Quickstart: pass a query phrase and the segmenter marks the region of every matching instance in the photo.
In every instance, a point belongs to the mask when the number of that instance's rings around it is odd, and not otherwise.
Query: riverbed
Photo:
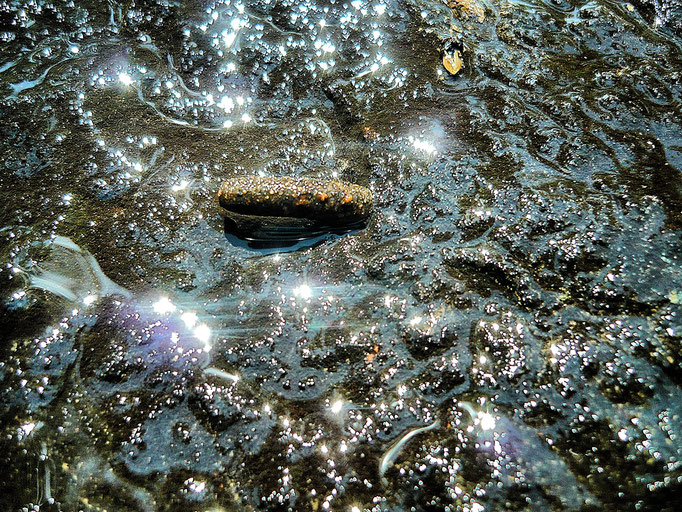
[[[11,511],[445,511],[674,511],[682,495],[682,84],[682,8],[668,0],[450,0],[329,0],[107,1],[30,0],[0,3],[0,427],[0,509]],[[372,190],[373,214],[359,229],[252,238],[231,236],[216,196],[225,179],[251,175],[341,180]],[[461,69],[443,63],[459,50]]]

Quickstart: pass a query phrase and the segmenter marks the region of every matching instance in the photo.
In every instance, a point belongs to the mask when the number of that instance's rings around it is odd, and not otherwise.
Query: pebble
[[[229,179],[222,186],[218,195],[220,204],[224,209],[237,214],[255,216],[289,217],[312,220],[334,226],[360,222],[366,219],[371,213],[373,201],[371,191],[364,187],[336,180],[329,180],[293,177],[270,177],[249,176]]]

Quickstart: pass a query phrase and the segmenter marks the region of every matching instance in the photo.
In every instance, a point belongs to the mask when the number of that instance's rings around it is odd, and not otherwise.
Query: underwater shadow
[[[365,228],[367,224],[366,220],[360,221],[339,226],[331,226],[308,219],[302,219],[287,217],[276,217],[254,216],[230,213],[224,216],[224,231],[226,239],[234,246],[265,254],[284,252],[293,252],[310,248],[321,244],[327,241],[335,240],[345,235],[357,232]]]

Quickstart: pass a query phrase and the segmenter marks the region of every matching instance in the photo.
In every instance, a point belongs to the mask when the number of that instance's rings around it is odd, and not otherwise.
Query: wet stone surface
[[[682,242],[681,10],[674,2],[454,0],[254,1],[0,2],[0,334],[0,509],[15,511],[221,511],[226,510],[366,511],[674,511],[682,494]],[[371,189],[375,210],[365,228],[290,247],[259,249],[234,243],[226,233],[216,194],[225,180],[254,175],[343,181]],[[442,62],[454,39],[463,41],[462,68],[453,77]]]
[[[246,215],[262,217],[282,217],[299,218],[339,225],[365,222],[372,209],[372,195],[369,189],[336,180],[322,180],[282,177],[277,178],[253,176],[252,177],[231,179],[223,183],[218,195],[219,204],[225,209],[228,216],[230,212]]]

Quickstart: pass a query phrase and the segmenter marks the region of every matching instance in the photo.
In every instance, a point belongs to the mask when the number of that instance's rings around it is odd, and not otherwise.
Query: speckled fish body
[[[372,195],[370,190],[364,187],[335,180],[287,177],[269,177],[250,176],[230,179],[224,183],[219,193],[219,201],[221,206],[230,212],[245,215],[287,218],[307,219],[331,226],[337,226],[361,222],[370,215],[372,207]]]

